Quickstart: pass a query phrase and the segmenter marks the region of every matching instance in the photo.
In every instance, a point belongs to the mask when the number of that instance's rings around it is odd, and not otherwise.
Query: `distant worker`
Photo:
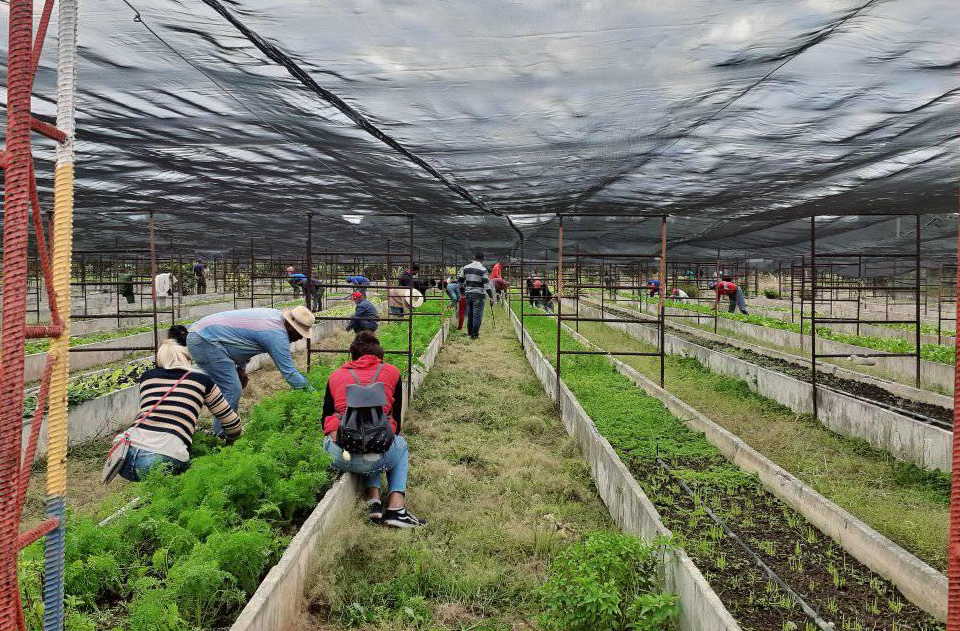
[[[256,308],[225,311],[201,318],[190,327],[187,339],[187,347],[196,364],[217,384],[231,408],[237,411],[243,389],[248,381],[245,368],[251,358],[262,353],[268,353],[290,386],[296,389],[312,390],[309,383],[295,366],[290,347],[291,343],[310,336],[316,316],[303,305],[282,310],[268,308]],[[223,431],[218,421],[214,421],[214,433],[219,436]]]
[[[689,294],[680,288],[676,287],[671,291],[670,295],[672,299],[685,299],[689,298]]]
[[[612,273],[608,271],[604,277],[603,283],[606,290],[610,298],[616,298],[617,294],[616,287],[617,282],[616,279]]]
[[[736,284],[732,282],[731,276],[724,276],[721,281],[710,283],[710,288],[715,290],[717,295],[717,302],[719,302],[721,296],[727,296],[729,303],[728,311],[733,314],[738,308],[742,314],[748,315],[745,299],[742,289]]]
[[[427,287],[427,283],[419,278],[419,271],[420,269],[418,264],[413,264],[399,275],[398,280],[398,285],[412,287],[422,294],[425,294]]]
[[[356,288],[355,290],[360,292],[365,296],[371,280],[362,274],[357,274],[346,277],[347,284],[352,285]]]
[[[134,424],[114,440],[125,439],[128,443],[127,453],[115,471],[122,477],[132,482],[141,481],[153,467],[166,466],[171,474],[179,474],[188,468],[193,437],[198,425],[198,418],[205,405],[216,418],[215,422],[229,442],[241,435],[240,417],[225,399],[216,383],[207,374],[192,370],[191,357],[187,349],[169,338],[159,347],[156,358],[157,367],[146,372],[138,378],[140,397],[140,412]]]
[[[134,274],[128,271],[126,271],[118,275],[118,288],[119,294],[125,298],[127,304],[133,304],[136,302],[134,286]]]
[[[357,333],[364,330],[376,331],[378,327],[378,321],[379,315],[376,308],[366,297],[361,291],[354,291],[350,298],[357,304],[355,310],[345,330]]]
[[[319,280],[314,278],[310,278],[302,282],[301,287],[307,300],[309,310],[316,312],[322,310],[322,305],[324,293],[324,284]]]
[[[193,265],[193,273],[195,277],[196,294],[205,294],[207,290],[206,279],[206,273],[207,269],[205,264],[202,259],[197,257]]]
[[[156,275],[154,279],[154,289],[157,302],[160,307],[165,307],[167,298],[173,296],[179,279],[172,273],[168,272],[164,272]]]
[[[415,274],[410,274],[409,270],[400,274],[397,281],[399,288],[395,287],[388,290],[388,311],[391,316],[402,317],[407,309],[412,308],[411,301],[412,297],[412,293],[411,289]]]
[[[361,331],[350,346],[351,359],[329,375],[322,412],[325,451],[333,458],[332,466],[337,470],[361,475],[365,485],[369,520],[396,528],[414,528],[428,524],[405,509],[409,460],[409,446],[400,432],[403,399],[402,376],[396,367],[383,361],[384,351],[378,339],[371,331]],[[385,508],[381,492],[382,473],[386,473],[388,492]]]
[[[646,281],[646,287],[649,292],[647,297],[655,297],[659,295],[660,287],[660,281],[657,279],[651,279]]]
[[[548,285],[544,282],[540,288],[539,291],[538,305],[548,312],[553,313],[553,296]]]
[[[485,300],[487,296],[493,301],[494,295],[490,280],[489,273],[482,263],[483,254],[477,251],[472,262],[461,269],[458,274],[457,281],[461,287],[466,300],[466,314],[468,333],[471,339],[478,339],[483,317]]]
[[[496,293],[497,301],[499,302],[506,299],[510,284],[501,277],[491,278],[493,287]]]
[[[293,288],[295,296],[299,295],[302,288],[303,283],[307,278],[305,274],[296,272],[294,266],[287,266],[286,271],[288,278],[288,283]]]
[[[528,285],[529,289],[528,292],[530,305],[535,307],[539,305],[544,286],[544,282],[538,275],[534,274],[528,281]]]
[[[450,305],[455,307],[458,303],[461,295],[460,286],[455,277],[448,277],[446,284],[446,292],[451,301]]]

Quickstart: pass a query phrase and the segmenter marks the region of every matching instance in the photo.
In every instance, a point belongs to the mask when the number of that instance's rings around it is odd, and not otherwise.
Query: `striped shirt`
[[[464,294],[482,294],[486,292],[492,297],[493,291],[490,281],[489,273],[483,264],[478,261],[474,261],[469,264],[461,268],[458,274],[458,281]]]
[[[227,435],[235,438],[241,434],[240,418],[223,397],[220,390],[210,377],[201,372],[190,372],[189,376],[182,381],[150,415],[129,430],[130,441],[135,446],[185,462],[189,461],[189,451],[200,413],[204,405],[219,419]],[[155,368],[140,376],[140,414],[146,414],[183,374],[184,370]]]

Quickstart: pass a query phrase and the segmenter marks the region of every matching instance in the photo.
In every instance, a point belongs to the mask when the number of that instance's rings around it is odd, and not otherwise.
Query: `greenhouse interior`
[[[953,0],[715,0],[563,2],[164,0],[8,0],[0,4],[4,65],[0,439],[0,631],[960,631],[960,449],[953,432],[958,391],[958,158],[960,154],[960,4]]]

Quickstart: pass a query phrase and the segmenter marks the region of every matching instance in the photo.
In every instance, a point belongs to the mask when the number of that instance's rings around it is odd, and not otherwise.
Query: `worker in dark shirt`
[[[378,327],[378,312],[376,308],[359,290],[352,294],[351,298],[356,304],[356,308],[346,328],[346,330],[358,333],[363,330],[376,331]]]

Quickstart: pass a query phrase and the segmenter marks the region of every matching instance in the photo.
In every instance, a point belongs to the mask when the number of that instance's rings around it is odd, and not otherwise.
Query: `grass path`
[[[693,359],[667,355],[665,370],[665,388],[701,411],[788,471],[880,532],[940,570],[945,570],[949,499],[949,479],[946,475],[925,472],[897,461],[888,454],[870,447],[867,443],[835,434],[807,415],[799,415],[788,408],[750,391],[745,381],[712,373]],[[605,349],[650,351],[655,349],[603,324],[580,322],[579,329],[581,334]],[[660,377],[658,358],[625,356],[619,358],[655,381]]]
[[[612,527],[592,484],[588,469],[562,427],[552,405],[524,359],[503,312],[498,309],[496,326],[488,314],[480,339],[474,342],[455,330],[415,400],[405,428],[411,447],[410,508],[431,523],[418,531],[397,531],[367,524],[362,513],[325,545],[338,552],[318,574],[326,580],[315,588],[302,630],[330,629],[499,631],[531,629],[538,608],[533,592],[542,582],[548,561],[561,546],[591,531]]]

